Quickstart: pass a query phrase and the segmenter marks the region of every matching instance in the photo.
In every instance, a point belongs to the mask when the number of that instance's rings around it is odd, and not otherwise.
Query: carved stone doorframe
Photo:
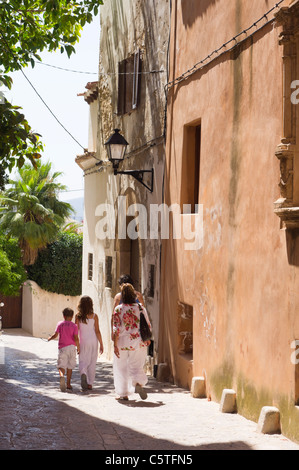
[[[290,6],[281,8],[276,15],[276,26],[282,26],[282,30],[279,38],[279,44],[283,46],[283,136],[280,143],[277,148],[275,154],[280,162],[280,197],[274,204],[274,211],[281,219],[282,227],[289,229],[299,228],[299,154],[297,132],[297,106],[292,103],[292,83],[299,78],[298,55],[299,57],[299,0],[295,0]]]

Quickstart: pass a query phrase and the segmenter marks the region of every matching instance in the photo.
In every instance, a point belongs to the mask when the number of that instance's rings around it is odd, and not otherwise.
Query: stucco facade
[[[22,306],[22,328],[29,333],[36,337],[47,339],[50,335],[54,333],[58,322],[63,321],[63,310],[67,307],[73,309],[74,313],[73,322],[77,311],[77,307],[81,296],[65,296],[65,295],[48,292],[42,289],[33,281],[28,281],[23,285]]]
[[[159,361],[168,364],[173,381],[189,388],[193,376],[205,377],[207,397],[219,402],[223,388],[234,388],[237,393],[238,411],[250,419],[257,420],[262,407],[276,405],[281,413],[282,431],[294,439],[299,440],[298,383],[298,366],[294,360],[294,341],[299,338],[298,253],[298,133],[297,106],[291,102],[292,82],[298,78],[298,2],[283,1],[275,8],[276,0],[205,0],[176,0],[172,2],[165,180],[165,201],[168,205],[194,203],[194,189],[203,212],[203,245],[198,249],[186,251],[181,240],[163,240],[162,253]],[[189,345],[182,347],[181,339],[189,333]]]
[[[119,290],[117,279],[122,273],[132,274],[136,288],[142,293],[153,326],[154,342],[150,353],[153,366],[157,360],[160,290],[160,257],[161,241],[159,235],[151,238],[149,220],[151,204],[159,205],[162,201],[165,148],[165,118],[166,104],[164,87],[167,82],[170,10],[168,1],[154,2],[150,0],[111,0],[100,7],[101,27],[99,68],[99,81],[88,85],[84,97],[88,104],[97,107],[97,133],[90,135],[88,152],[76,159],[85,174],[85,195],[83,284],[82,291],[93,298],[96,310],[99,314],[107,358],[113,358],[110,324],[114,296]],[[130,175],[115,175],[107,154],[105,143],[117,127],[129,144],[124,162],[120,165],[119,170],[153,170],[153,186],[151,187],[151,173],[143,174],[148,189]],[[94,110],[91,109],[91,120],[95,118]],[[131,237],[130,230],[137,234]]]

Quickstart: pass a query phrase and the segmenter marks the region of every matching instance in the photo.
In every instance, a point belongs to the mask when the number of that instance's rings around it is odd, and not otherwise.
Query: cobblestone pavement
[[[154,378],[150,378],[147,388],[149,398],[143,402],[138,395],[134,395],[129,402],[119,402],[114,394],[112,368],[111,364],[98,360],[96,382],[92,391],[81,392],[78,368],[73,373],[73,392],[62,393],[59,389],[58,373],[56,368],[57,350],[57,341],[49,342],[30,336],[22,330],[5,330],[0,339],[0,450],[73,450],[136,451],[147,450],[154,451],[239,450],[299,450],[299,446],[280,435],[269,436],[258,433],[256,423],[249,421],[237,414],[232,415],[220,413],[217,403],[192,398],[189,392],[169,384],[158,383]]]

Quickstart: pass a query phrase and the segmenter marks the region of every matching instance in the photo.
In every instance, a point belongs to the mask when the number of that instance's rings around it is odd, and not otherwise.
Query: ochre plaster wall
[[[298,293],[298,233],[288,233],[280,228],[280,219],[273,213],[274,203],[279,197],[279,163],[275,156],[275,150],[282,137],[282,49],[278,42],[279,30],[271,23],[249,38],[231,53],[227,52],[182,83],[170,89],[168,95],[168,125],[165,182],[165,202],[169,204],[180,203],[182,161],[184,157],[184,126],[200,120],[202,128],[199,202],[203,207],[204,243],[202,249],[191,252],[184,251],[182,241],[168,240],[163,241],[162,257],[161,328],[160,362],[168,362],[175,382],[190,387],[192,376],[206,376],[207,396],[219,401],[223,388],[236,388],[239,412],[256,421],[263,405],[277,405],[282,413],[283,432],[299,440],[299,419],[295,402],[295,366],[291,361],[291,342],[299,338]],[[275,4],[275,0],[194,1],[179,0],[173,4],[170,58],[170,80],[180,75],[235,35],[252,24]],[[193,305],[193,363],[177,353],[177,301]]]

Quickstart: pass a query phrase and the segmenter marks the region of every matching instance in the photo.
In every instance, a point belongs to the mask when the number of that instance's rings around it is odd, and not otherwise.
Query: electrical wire
[[[76,189],[66,190],[62,190],[58,192],[62,193],[77,192],[85,191],[84,190],[84,188],[80,188],[82,189]]]
[[[19,65],[19,69],[22,74],[37,95],[51,114],[58,123],[71,138],[85,151],[85,147],[81,145],[78,141],[66,128],[61,122],[50,108],[45,101],[38,92],[37,90],[26,75],[16,55],[11,49],[9,45],[6,40],[6,39],[1,30],[0,31],[0,35],[1,35],[6,47],[8,52],[10,53],[16,58]]]
[[[84,150],[85,150],[85,147],[78,142],[78,141],[68,130],[61,122],[50,108],[42,97],[29,79],[24,72],[23,69],[20,69],[20,71],[29,84],[40,99],[44,105],[48,110],[50,113],[58,123],[71,138]]]
[[[218,58],[223,54],[232,50],[250,37],[249,36],[238,42],[237,39],[244,34],[247,34],[251,29],[255,28],[262,21],[267,18],[269,14],[279,7],[279,5],[285,0],[280,0],[268,11],[260,18],[249,27],[245,29],[217,49],[216,49],[203,59],[178,77],[173,80],[168,82],[165,86],[165,93],[173,87],[177,85],[188,78],[192,75],[211,63],[213,61]],[[57,122],[72,139],[85,151],[85,147],[81,145],[78,141],[61,122],[50,108],[34,86],[24,72],[22,68],[19,69],[34,91]],[[50,67],[69,72],[87,74],[97,75],[97,73],[80,71],[68,69],[53,65],[48,64],[38,61],[38,64]],[[99,75],[128,75],[132,73],[107,72],[103,73],[99,72]],[[151,71],[138,72],[141,74],[146,74],[163,73],[165,70],[155,70]],[[252,34],[254,34],[262,28],[275,20],[271,19],[264,24],[259,28],[255,30]],[[235,42],[235,44],[229,49],[227,49],[228,44]],[[5,43],[9,47],[1,31],[0,33]],[[219,53],[223,48],[224,50],[220,55]],[[213,54],[217,57],[212,58]]]
[[[134,149],[125,155],[125,159],[129,159],[132,156],[150,149],[164,142],[165,135],[163,134],[146,142],[142,145],[141,146]],[[83,177],[88,176],[103,171],[103,168],[95,168],[98,166],[96,165],[91,168],[86,170],[85,171]]]
[[[284,2],[284,0],[280,0],[268,11],[260,18],[256,21],[250,26],[223,44],[217,49],[216,49],[203,59],[195,64],[195,65],[179,76],[165,85],[165,90],[167,91],[187,79],[192,75],[208,65],[213,61],[220,57],[221,55],[231,51],[254,34],[263,28],[267,25],[274,21],[274,19],[269,20],[268,17],[272,12],[278,8],[280,4]],[[248,35],[247,34],[251,29],[256,28],[259,23],[265,19],[269,21],[265,23],[251,34],[240,41],[237,41],[238,38],[244,34]],[[235,44],[229,49],[227,49],[227,46],[235,41]],[[220,55],[219,53],[223,48],[224,50]],[[215,55],[214,59],[211,57]]]
[[[81,71],[70,69],[69,69],[54,65],[45,63],[41,61],[37,61],[36,63],[40,65],[42,65],[53,68],[63,71],[67,72],[83,74],[106,76],[117,75],[117,76],[122,75],[136,75],[136,72],[95,72]],[[165,73],[164,72],[164,70],[154,70],[150,71],[143,71],[137,72],[138,75],[147,74]]]
[[[36,61],[36,64],[45,66],[63,71],[74,73],[90,75],[98,75],[98,73],[97,72],[81,71],[69,69],[54,65],[45,63],[41,61]]]

